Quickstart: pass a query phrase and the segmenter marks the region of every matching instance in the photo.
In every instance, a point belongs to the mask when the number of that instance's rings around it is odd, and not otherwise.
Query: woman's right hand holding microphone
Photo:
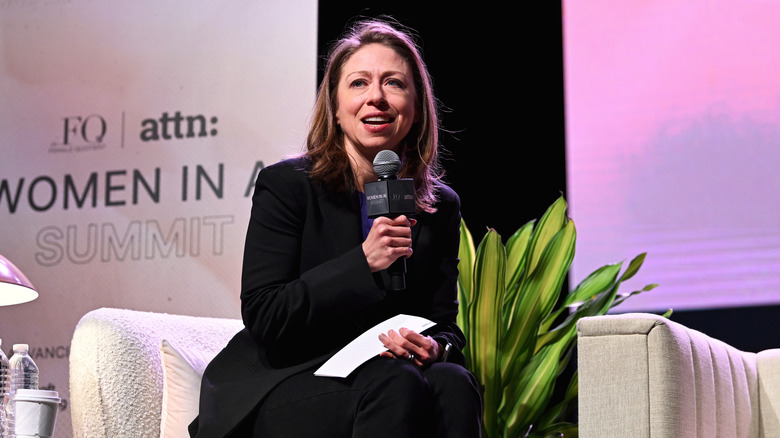
[[[392,218],[381,216],[374,219],[371,229],[362,247],[372,273],[386,269],[397,259],[401,257],[411,257],[412,251],[411,227],[416,224],[416,220],[403,215]]]

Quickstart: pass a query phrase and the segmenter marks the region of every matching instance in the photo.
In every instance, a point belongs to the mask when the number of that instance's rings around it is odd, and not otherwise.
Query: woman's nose
[[[385,105],[386,101],[384,91],[382,88],[381,84],[372,84],[369,94],[369,103],[378,106]]]

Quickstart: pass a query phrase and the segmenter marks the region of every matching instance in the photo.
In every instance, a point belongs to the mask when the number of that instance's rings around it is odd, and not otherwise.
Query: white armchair
[[[780,348],[754,353],[744,352],[695,330],[656,315],[646,314],[625,314],[582,318],[578,324],[579,430],[580,438],[633,437],[669,438],[692,437],[704,438],[723,437],[780,437]]]
[[[74,437],[135,437],[164,438],[188,437],[187,426],[196,415],[201,376],[207,364],[243,326],[241,320],[198,317],[106,308],[102,308],[87,313],[77,325],[71,345],[70,364],[70,382],[71,412]]]

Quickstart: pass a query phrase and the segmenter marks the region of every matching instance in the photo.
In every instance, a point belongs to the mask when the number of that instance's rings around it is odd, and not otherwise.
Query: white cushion
[[[160,346],[163,368],[163,386],[161,424],[161,438],[189,438],[187,427],[198,414],[198,403],[201,380],[204,370],[213,357],[213,353],[194,348],[177,348],[168,341],[163,339]]]

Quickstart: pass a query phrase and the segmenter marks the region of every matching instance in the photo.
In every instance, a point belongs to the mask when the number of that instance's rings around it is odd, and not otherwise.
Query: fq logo
[[[184,115],[178,111],[171,114],[164,112],[158,117],[143,118],[138,133],[138,139],[144,142],[184,139],[201,137],[216,136],[218,132],[216,128],[218,118],[214,116],[208,118],[202,114],[190,115]],[[74,152],[102,149],[106,147],[104,140],[109,130],[109,124],[104,116],[97,114],[92,114],[87,116],[67,116],[62,118],[61,137],[51,143],[49,151],[53,153]],[[121,116],[119,132],[111,135],[118,135],[119,147],[124,147],[126,131],[125,126],[125,113],[121,112]]]
[[[95,149],[101,149],[105,147],[103,140],[107,132],[108,126],[105,118],[97,114],[93,114],[86,116],[68,116],[63,118],[63,126],[61,142],[53,142],[49,152],[70,152],[74,150]]]

